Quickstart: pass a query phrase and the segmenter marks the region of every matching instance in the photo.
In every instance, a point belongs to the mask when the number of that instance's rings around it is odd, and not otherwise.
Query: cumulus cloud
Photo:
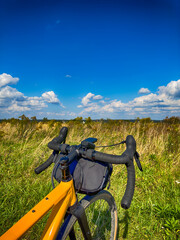
[[[150,90],[147,88],[142,88],[137,92],[140,94],[146,94],[150,93]]]
[[[102,106],[100,110],[102,111],[109,112],[114,112],[118,109],[120,111],[124,110],[125,111],[127,107],[126,104],[125,104],[120,101],[115,100],[111,101],[109,104],[105,104],[103,107]]]
[[[101,100],[103,97],[100,95],[96,95],[90,92],[86,95],[86,96],[82,98],[82,102],[81,100],[82,105],[78,105],[78,107],[80,107],[84,106],[84,107],[88,106],[92,104],[91,101],[94,100]]]
[[[42,97],[25,97],[25,101],[24,101],[18,104],[21,106],[26,106],[30,109],[34,109],[39,110],[43,108],[48,107],[48,106]]]
[[[174,114],[175,115],[180,115],[180,80],[176,81],[172,81],[166,86],[162,86],[158,87],[158,91],[156,93],[152,93],[147,89],[141,87],[139,93],[147,94],[136,98],[128,102],[124,103],[120,100],[114,99],[116,100],[112,100],[104,98],[106,101],[102,100],[97,100],[102,98],[98,97],[96,98],[94,93],[89,93],[82,99],[82,103],[79,107],[83,108],[80,114],[84,115],[85,114],[93,114],[95,113],[100,116],[100,115],[109,116],[107,117],[115,116],[111,114],[125,113],[127,117],[128,116],[135,116],[143,115],[149,116],[153,114],[159,115],[160,114],[164,114],[165,116]],[[95,95],[98,96],[100,95]]]
[[[56,94],[52,91],[47,92],[43,93],[40,97],[35,96],[29,97],[26,96],[15,88],[10,87],[5,85],[10,84],[14,84],[18,82],[20,78],[13,78],[11,75],[7,74],[1,74],[0,77],[0,111],[3,112],[18,112],[35,110],[39,110],[48,107],[47,103],[61,105],[59,106],[64,107],[63,105],[58,98]]]
[[[57,97],[57,95],[52,91],[48,91],[50,92],[46,92],[42,94],[42,97],[46,102],[54,104],[57,104],[64,108],[66,108],[64,106]]]
[[[160,86],[159,89],[159,94],[164,94],[173,98],[180,98],[180,79],[177,81],[172,81],[166,86]]]
[[[14,88],[13,88],[9,86],[5,86],[7,87],[0,88],[0,98],[3,99],[7,98],[12,99],[22,99],[24,97],[23,93],[20,92]]]
[[[59,99],[58,99],[56,94],[52,91],[48,91],[50,92],[46,92],[42,94],[42,98],[46,101],[50,103],[59,104],[60,103]]]
[[[19,78],[15,77],[17,78],[15,78],[8,74],[4,73],[0,75],[0,87],[2,87],[9,84],[10,85],[12,84],[16,84],[19,80]]]
[[[101,95],[96,95],[92,98],[95,100],[99,100],[103,98]]]
[[[17,104],[17,102],[13,103],[7,108],[7,111],[16,112],[20,112],[29,111],[32,109],[29,107],[25,106],[21,106]]]
[[[159,104],[160,102],[164,102],[163,101],[162,97],[156,94],[150,93],[152,94],[150,94],[143,96],[135,98],[134,100],[129,102],[130,105],[134,107],[136,106],[140,107],[145,106],[151,106],[158,103]]]
[[[95,94],[89,93],[84,97],[82,98],[82,102],[83,106],[87,106],[90,101],[91,98],[95,96]]]

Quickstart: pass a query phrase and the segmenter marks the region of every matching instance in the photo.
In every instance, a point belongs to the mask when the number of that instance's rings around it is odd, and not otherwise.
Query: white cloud
[[[60,103],[59,99],[58,99],[56,94],[52,91],[48,91],[50,92],[46,92],[42,94],[42,98],[47,102],[51,103],[58,104]]]
[[[90,112],[94,113],[96,112],[97,113],[101,112],[100,111],[100,106],[96,105],[98,104],[94,104],[85,108],[84,109],[80,114],[81,115],[85,113],[85,112],[88,113],[92,113]]]
[[[159,87],[157,93],[150,93],[148,89],[144,90],[144,88],[140,89],[140,93],[146,93],[147,95],[142,96],[135,98],[131,101],[124,103],[120,100],[114,99],[116,100],[111,100],[106,98],[106,103],[104,100],[98,101],[94,101],[100,97],[96,98],[94,94],[88,93],[83,99],[81,105],[77,106],[83,108],[80,114],[83,115],[88,113],[90,115],[96,113],[97,116],[101,116],[112,117],[119,113],[123,114],[127,116],[143,116],[141,115],[147,116],[156,115],[156,116],[164,114],[166,116],[174,114],[175,116],[180,115],[180,80],[176,81],[171,81],[167,86],[163,86]],[[95,95],[98,96],[100,95]]]
[[[126,104],[124,104],[120,101],[114,100],[112,101],[108,104],[104,105],[101,109],[101,111],[114,112],[118,109],[120,111],[125,110],[126,106]]]
[[[57,104],[64,108],[66,108],[64,106],[57,97],[57,95],[52,91],[48,91],[50,92],[46,92],[42,94],[42,97],[46,102],[54,104]]]
[[[1,76],[0,74],[0,112],[18,112],[35,110],[39,110],[48,107],[47,103],[56,104],[57,104],[64,108],[63,104],[61,103],[56,94],[52,91],[47,92],[43,93],[41,97],[34,96],[30,97],[24,96],[24,94],[20,92],[15,88],[13,88],[9,86],[4,86],[8,84],[13,84],[17,83],[19,79],[18,78],[14,78],[10,75],[6,74],[2,74]]]
[[[0,87],[2,87],[9,84],[16,84],[19,80],[19,78],[13,78],[11,75],[4,73],[0,75]]]
[[[5,86],[7,87],[0,88],[0,99],[4,99],[8,98],[10,99],[14,98],[12,99],[16,98],[15,99],[19,98],[23,98],[24,97],[23,93],[20,92],[16,90],[16,89],[9,86]]]
[[[41,98],[43,97],[26,97],[26,100],[23,102],[18,104],[22,106],[27,106],[31,109],[32,108],[38,110],[42,109],[43,108],[47,107],[49,106],[45,103],[44,99]]]
[[[150,93],[150,90],[147,88],[142,88],[137,92],[140,94],[146,94]]]
[[[7,111],[15,112],[19,112],[30,111],[31,109],[31,108],[24,106],[20,106],[16,103],[18,102],[11,104],[7,109]]]
[[[82,103],[84,106],[87,106],[90,101],[91,98],[95,96],[94,94],[90,93],[88,93],[84,98],[83,96]]]
[[[97,95],[92,98],[95,100],[99,100],[103,98],[101,95]]]
[[[39,110],[43,108],[48,107],[45,102],[41,97],[27,97],[22,94],[15,89],[9,88],[12,90],[7,92],[6,96],[4,93],[3,98],[2,97],[1,92],[5,92],[5,88],[10,87],[6,86],[3,90],[3,91],[0,90],[0,109],[4,111],[11,111],[16,112],[35,110]]]
[[[149,105],[153,105],[159,103],[163,101],[160,96],[156,94],[150,93],[150,94],[143,96],[135,98],[134,100],[129,102],[130,105],[133,106],[138,106],[140,107]]]
[[[177,81],[172,81],[166,86],[161,86],[157,89],[159,89],[159,94],[164,94],[171,97],[176,98],[180,98],[180,79]]]
[[[82,98],[82,102],[81,100],[82,105],[78,105],[78,108],[83,107],[83,106],[86,107],[90,105],[91,105],[93,100],[100,100],[104,97],[100,95],[96,95],[90,92],[86,95],[86,96]]]
[[[69,78],[73,77],[72,76],[68,74],[64,77]]]

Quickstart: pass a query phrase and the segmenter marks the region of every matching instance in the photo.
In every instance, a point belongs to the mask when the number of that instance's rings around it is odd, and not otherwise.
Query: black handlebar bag
[[[81,159],[75,159],[70,165],[70,170],[72,177],[73,175],[75,189],[77,193],[82,193],[90,195],[95,194],[101,190],[105,188],[110,180],[110,178],[113,169],[112,164],[98,161],[95,161],[83,158],[79,158]],[[54,177],[59,183],[61,180],[61,170],[59,166],[54,172]]]

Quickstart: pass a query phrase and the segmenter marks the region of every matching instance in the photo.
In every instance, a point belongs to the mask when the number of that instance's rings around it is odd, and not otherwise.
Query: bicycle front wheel
[[[117,208],[113,196],[107,191],[104,190],[93,196],[85,196],[80,202],[80,204],[84,207],[88,222],[91,233],[92,239],[101,240],[115,240],[117,237],[117,229],[118,225]],[[64,225],[66,226],[62,226],[60,231],[61,233],[57,236],[60,236],[56,239],[72,239],[81,240],[83,239],[83,235],[82,233],[76,217],[72,215],[67,216],[69,217],[68,221],[65,220]]]

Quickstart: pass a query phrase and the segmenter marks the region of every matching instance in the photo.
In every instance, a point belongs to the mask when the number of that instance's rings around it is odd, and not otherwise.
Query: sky
[[[72,119],[79,117],[87,118],[89,116],[93,119],[109,118],[114,119],[131,119],[151,117],[151,119],[158,120],[173,116],[180,116],[180,4],[179,0],[69,0],[33,0],[29,1],[17,0],[0,0],[0,119],[9,118],[17,118],[23,114],[29,117],[35,116],[39,119]]]

